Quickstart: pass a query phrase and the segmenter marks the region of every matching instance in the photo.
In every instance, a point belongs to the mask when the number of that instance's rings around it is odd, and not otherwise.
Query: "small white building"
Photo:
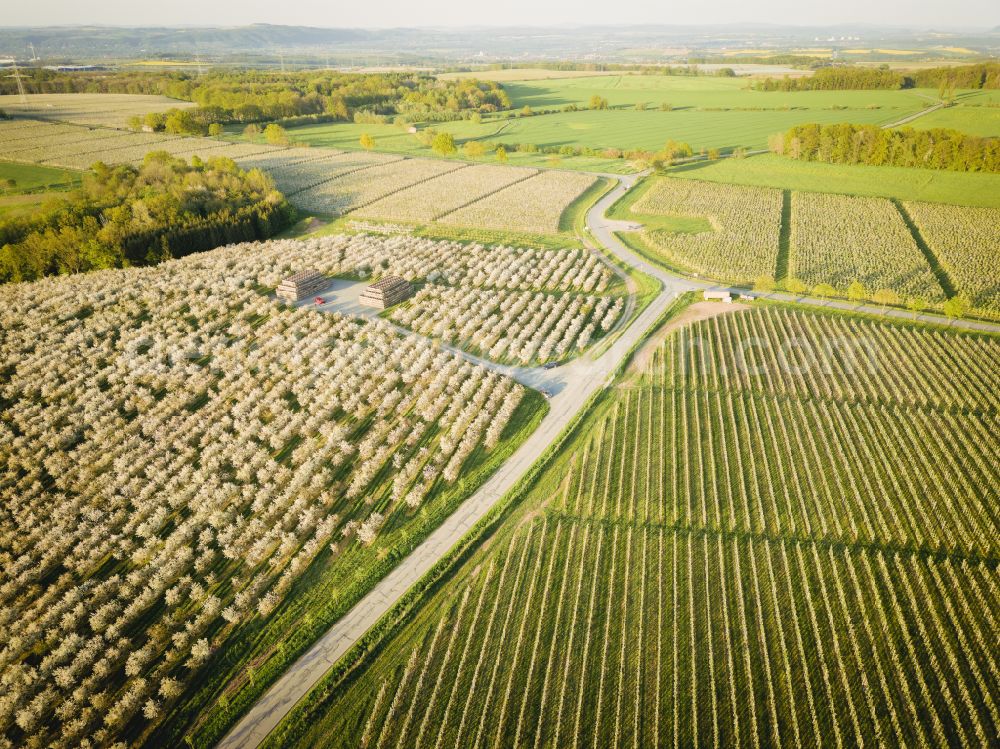
[[[727,303],[732,303],[732,297],[729,291],[719,290],[704,290],[704,300],[718,300]]]

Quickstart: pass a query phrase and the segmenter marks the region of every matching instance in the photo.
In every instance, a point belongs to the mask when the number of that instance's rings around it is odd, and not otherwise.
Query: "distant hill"
[[[340,65],[457,61],[506,62],[518,60],[570,59],[591,62],[683,62],[685,55],[700,56],[729,53],[742,48],[771,50],[777,54],[821,40],[844,40],[844,44],[898,47],[918,51],[945,43],[987,54],[1000,54],[994,32],[928,32],[855,23],[820,27],[797,27],[760,23],[686,26],[651,25],[534,27],[528,26],[449,28],[351,29],[261,24],[226,27],[0,27],[0,57],[15,55],[23,61],[32,58],[31,44],[42,63],[77,61],[93,62],[140,58],[189,60],[195,56],[214,61],[264,60],[276,62],[280,54]]]

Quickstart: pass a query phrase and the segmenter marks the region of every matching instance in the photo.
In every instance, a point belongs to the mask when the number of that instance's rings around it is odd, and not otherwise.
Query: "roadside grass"
[[[939,109],[913,121],[909,126],[918,129],[943,128],[954,129],[973,135],[984,137],[1000,137],[1000,90],[983,90],[963,92],[956,95],[956,102],[954,106]]]
[[[406,528],[387,526],[384,533],[369,550],[357,544],[335,556],[328,551],[321,552],[265,622],[255,617],[239,627],[223,649],[214,653],[205,681],[176,705],[152,734],[141,737],[145,745],[208,747],[215,745],[229,727],[244,713],[285,670],[385,575],[494,473],[536,428],[550,408],[543,395],[529,388],[501,436],[501,442],[489,452],[478,446],[467,461],[458,480],[449,486],[438,486],[415,513],[417,517]]]
[[[578,236],[582,234],[586,226],[586,214],[592,206],[614,188],[615,182],[610,178],[600,178],[579,196],[564,210],[559,223],[559,232],[572,232]]]
[[[946,128],[960,131],[969,134],[982,137],[1000,137],[1000,107],[972,106],[961,105],[937,110],[908,124],[915,129]]]
[[[627,275],[630,281],[629,285],[632,295],[632,304],[626,308],[627,313],[620,319],[611,332],[600,339],[590,352],[591,357],[600,357],[656,297],[662,289],[662,284],[656,279],[631,266],[624,266],[614,257],[609,254],[601,247],[599,251]]]
[[[885,166],[843,165],[800,161],[772,154],[762,154],[741,159],[725,159],[680,165],[667,170],[671,177],[806,191],[892,198],[908,201],[920,201],[975,206],[1000,207],[1000,174],[949,171]]]

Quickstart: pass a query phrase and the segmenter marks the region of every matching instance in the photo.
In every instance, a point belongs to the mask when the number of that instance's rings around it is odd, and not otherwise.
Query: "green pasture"
[[[984,90],[964,93],[956,97],[955,106],[934,111],[908,124],[915,129],[948,128],[983,137],[1000,137],[1000,91]]]
[[[375,139],[375,150],[381,152],[398,153],[416,157],[440,158],[439,154],[424,146],[403,127],[389,124],[381,125],[346,123],[329,123],[289,128],[288,132],[293,141],[317,147],[351,150],[360,150],[360,136],[367,133]],[[580,171],[627,173],[633,170],[625,160],[594,157],[555,157],[542,153],[522,153],[509,151],[507,165],[538,168],[550,168],[555,167]],[[436,123],[426,126],[433,129],[452,133],[460,150],[451,157],[482,163],[498,163],[492,151],[474,159],[468,159],[460,149],[465,140],[476,140],[506,142],[502,134],[513,121],[501,119],[488,121],[479,125],[466,121]]]
[[[769,136],[798,124],[813,122],[828,124],[847,122],[879,125],[894,121],[916,110],[894,109],[802,109],[755,111],[704,111],[693,108],[665,111],[612,110],[567,112],[514,119],[498,133],[490,133],[492,123],[478,126],[483,133],[477,137],[511,143],[532,143],[538,146],[560,147],[565,145],[598,149],[615,148],[626,150],[660,150],[669,139],[689,143],[695,150],[717,148],[724,151],[739,147],[756,148],[766,147]]]
[[[670,173],[674,177],[796,190],[882,197],[973,206],[1000,207],[1000,174],[977,173],[895,167],[879,167],[859,165],[835,165],[823,163],[798,161],[770,154],[762,154],[742,159],[725,159],[692,163],[671,168]]]
[[[939,100],[937,90],[764,92],[753,91],[747,78],[621,75],[514,81],[504,85],[514,104],[513,111],[486,117],[480,122],[463,121],[418,125],[452,133],[459,146],[470,140],[555,148],[566,146],[596,149],[659,150],[668,139],[687,142],[696,150],[716,148],[725,151],[739,147],[764,148],[770,135],[807,122],[830,124],[845,122],[888,125],[924,109]],[[435,156],[402,126],[346,123],[305,125],[290,130],[293,139],[317,146],[354,149],[365,132],[375,139],[377,150],[412,155]],[[947,117],[956,118],[956,127],[969,120],[968,132],[986,133],[993,129],[994,111],[983,105],[992,103],[992,92],[958,92],[961,106],[914,121],[929,126],[944,126]],[[624,172],[630,165],[618,159],[563,157],[558,165],[570,169]],[[554,166],[549,155],[534,153],[509,153],[509,163],[524,166]],[[607,99],[610,110],[561,111],[568,106],[586,107],[594,94]],[[523,117],[519,112],[526,105],[536,112],[555,109],[559,112]]]
[[[772,134],[806,122],[829,124],[842,122],[884,124],[899,119],[917,110],[857,109],[800,109],[764,111],[702,111],[695,109],[676,109],[669,112],[624,110],[560,112],[555,114],[486,120],[478,124],[468,121],[442,123],[429,126],[452,134],[458,146],[469,140],[559,148],[565,146],[599,149],[658,150],[670,139],[689,143],[695,150],[716,148],[725,151],[739,147],[763,148]],[[431,150],[421,145],[414,135],[395,125],[360,125],[352,123],[335,123],[299,127],[288,130],[293,139],[322,147],[357,149],[362,133],[368,133],[374,138],[376,150],[418,156],[435,156]],[[629,167],[620,159],[561,157],[557,165],[547,154],[508,151],[509,163],[513,165],[541,167],[552,166],[591,171],[624,171]],[[480,161],[495,161],[493,154],[488,152]]]
[[[568,105],[587,106],[592,95],[604,96],[611,108],[630,107],[644,103],[650,108],[656,108],[665,102],[676,108],[763,108],[767,109],[798,108],[816,110],[838,106],[854,109],[880,107],[888,113],[896,111],[917,111],[930,101],[938,101],[937,91],[928,89],[848,91],[768,92],[754,91],[749,78],[721,78],[702,76],[653,76],[614,75],[601,77],[556,79],[504,83],[515,109],[530,105],[533,109],[561,108]]]
[[[49,189],[68,189],[79,184],[80,178],[79,173],[69,170],[28,164],[0,161],[0,195],[9,194],[20,194]],[[8,190],[3,187],[4,181],[9,179],[15,180],[15,186]]]

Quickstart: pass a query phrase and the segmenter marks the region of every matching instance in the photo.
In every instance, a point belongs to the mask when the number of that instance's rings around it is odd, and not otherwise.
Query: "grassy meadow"
[[[47,167],[38,165],[0,161],[0,195],[17,194],[47,190],[55,190],[68,189],[80,183],[80,174],[64,169]],[[9,179],[14,180],[16,186],[5,190],[2,186],[4,181]]]
[[[481,122],[461,121],[427,125],[452,134],[459,146],[471,140],[553,147],[571,146],[595,149],[658,150],[669,139],[687,142],[696,150],[716,148],[725,151],[739,147],[762,148],[770,135],[808,121],[829,124],[844,122],[886,125],[923,110],[937,100],[937,90],[762,92],[750,89],[750,79],[703,76],[624,75],[590,75],[505,81],[504,85],[513,102],[512,111],[484,117]],[[434,154],[403,127],[392,125],[366,125],[351,123],[305,125],[290,130],[294,140],[334,148],[358,148],[362,133],[374,137],[377,150],[423,156]],[[630,166],[618,159],[560,157],[559,167],[597,171],[626,171]],[[510,163],[523,166],[555,166],[550,157],[535,153],[509,153]],[[569,106],[587,107],[594,94],[607,99],[609,110],[562,111]],[[525,106],[537,111],[556,109],[561,111],[528,117],[517,116]],[[978,127],[989,129],[989,110],[982,108],[986,114]]]
[[[80,183],[80,173],[67,170],[34,165],[0,161],[0,219],[10,217],[27,215],[36,210],[51,196],[74,187]],[[8,179],[14,180],[14,187],[2,187]]]

